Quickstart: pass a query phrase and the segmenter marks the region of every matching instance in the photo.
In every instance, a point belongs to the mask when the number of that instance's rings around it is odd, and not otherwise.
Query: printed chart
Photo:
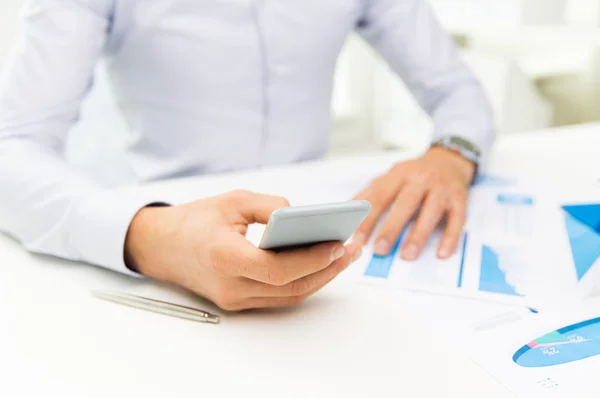
[[[453,299],[424,301],[420,296],[411,303],[431,324],[454,342],[476,362],[519,397],[560,398],[586,396],[581,392],[600,391],[600,380],[597,376],[597,371],[600,367],[600,301],[587,302],[568,311],[532,313],[524,308],[513,307],[476,300],[457,300]]]
[[[585,275],[587,285],[600,278],[600,259],[600,233],[595,230],[600,227],[600,205],[574,205],[561,208],[539,195],[540,200],[517,187],[507,186],[508,182],[498,178],[489,178],[481,181],[474,191],[474,200],[467,227],[460,240],[457,252],[450,259],[440,260],[437,256],[437,250],[443,231],[436,231],[428,243],[419,259],[412,262],[403,261],[398,254],[413,225],[408,226],[387,256],[378,256],[366,250],[360,265],[362,282],[404,289],[491,300],[537,308],[541,305],[555,305],[559,292],[574,299],[582,293],[577,289]]]
[[[483,244],[482,249],[480,269],[479,290],[481,291],[519,296],[514,286],[509,284],[507,280],[507,269],[500,268],[500,257],[504,259],[510,256],[511,253],[503,253]],[[517,257],[516,261],[508,262],[509,267],[517,268],[522,266]]]
[[[532,341],[521,348],[514,354],[513,361],[518,365],[524,367],[543,367],[554,366],[573,362],[600,355],[600,318],[596,318],[590,320],[567,326],[547,334]]]
[[[417,261],[410,262],[401,260],[399,253],[403,244],[409,233],[411,226],[404,230],[388,255],[380,256],[365,251],[363,262],[363,280],[368,283],[388,285],[393,287],[446,294],[471,295],[492,295],[486,299],[512,300],[521,299],[523,295],[521,290],[527,291],[527,279],[523,272],[531,262],[525,250],[514,246],[512,240],[519,239],[530,234],[535,202],[531,196],[519,194],[506,193],[502,192],[490,198],[490,204],[486,207],[488,218],[479,222],[481,226],[494,225],[496,230],[482,233],[476,227],[464,232],[460,240],[457,251],[450,259],[442,260],[437,257],[437,250],[443,231],[436,231],[430,240]],[[501,180],[488,180],[485,184],[494,188],[506,183]]]
[[[597,262],[600,257],[600,205],[575,205],[573,206],[564,206],[565,216],[565,224],[571,249],[574,264],[578,279],[581,280],[588,272],[593,265]]]

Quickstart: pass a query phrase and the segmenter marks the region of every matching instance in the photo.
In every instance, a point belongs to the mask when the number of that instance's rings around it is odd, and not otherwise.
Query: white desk
[[[0,242],[0,397],[219,397],[223,396],[294,397],[465,397],[507,398],[513,396],[482,370],[457,352],[433,330],[425,328],[407,306],[401,292],[379,291],[346,283],[342,277],[298,309],[227,315],[219,326],[192,323],[118,306],[94,299],[88,294],[91,288],[122,289],[217,310],[189,294],[148,281],[141,281],[92,267],[25,253],[14,241],[2,236]],[[600,192],[590,181],[600,178],[600,125],[542,133],[545,140],[541,144],[534,135],[511,136],[500,140],[492,168],[553,181],[561,187],[581,181],[588,185],[573,200]],[[244,188],[285,194],[294,202],[307,187],[293,185],[314,178],[332,178],[343,173],[366,179],[361,167],[374,171],[383,170],[401,154],[386,154],[358,159],[331,160],[268,171],[243,173],[170,182],[139,188],[165,193],[166,199],[185,201],[229,189]]]

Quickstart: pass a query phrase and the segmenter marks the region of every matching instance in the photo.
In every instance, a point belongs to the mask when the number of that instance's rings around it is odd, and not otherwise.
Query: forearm
[[[79,117],[79,106],[92,84],[92,71],[104,47],[111,17],[110,2],[102,0],[32,0],[24,7],[21,33],[13,55],[0,83],[0,230],[14,236],[29,250],[74,260],[80,260],[128,273],[123,261],[123,246],[128,226],[135,213],[150,200],[122,192],[105,189],[69,165],[63,158],[64,145],[68,132]]]
[[[431,116],[435,123],[433,141],[441,137],[451,135],[464,138],[479,146],[484,162],[496,136],[491,106],[480,83],[463,61],[457,47],[452,39],[441,27],[427,2],[423,0],[368,0],[366,10],[365,19],[360,28],[363,37],[372,44],[404,81],[422,108]]]
[[[457,79],[452,87],[444,91],[439,103],[432,107],[430,114],[434,122],[434,130],[432,134],[432,141],[436,141],[441,138],[453,136],[460,137],[475,145],[481,152],[480,164],[482,169],[486,168],[490,151],[495,139],[495,127],[493,123],[493,114],[487,98],[478,82],[471,77],[469,73],[465,73],[465,77],[461,80]]]
[[[152,200],[121,191],[104,189],[74,170],[57,155],[47,148],[30,140],[0,138],[0,229],[14,237],[32,252],[42,253],[76,261],[83,261],[104,267],[132,274],[125,266],[123,255],[125,237],[130,222],[139,209]]]

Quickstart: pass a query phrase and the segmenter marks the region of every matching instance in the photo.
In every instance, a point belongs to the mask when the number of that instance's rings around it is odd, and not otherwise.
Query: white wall
[[[569,23],[587,26],[593,26],[597,27],[600,26],[600,1],[596,0],[570,0],[567,9],[566,19]]]
[[[485,85],[496,112],[500,133],[512,133],[547,126],[558,126],[600,121],[600,0],[430,0],[444,25],[464,48],[473,62],[468,62]],[[418,146],[423,145],[422,134],[428,127],[426,118],[417,110],[407,94],[385,67],[375,66],[377,87],[385,87],[383,95],[376,88],[374,94],[375,131],[370,133],[384,144]],[[347,60],[364,56],[355,51],[356,55],[346,54]],[[344,131],[340,129],[337,134],[344,137]],[[510,10],[516,15],[507,17]]]

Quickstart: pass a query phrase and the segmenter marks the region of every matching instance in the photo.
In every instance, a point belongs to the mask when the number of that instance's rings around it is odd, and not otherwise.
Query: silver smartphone
[[[369,202],[353,200],[345,202],[327,204],[304,206],[288,207],[277,210],[271,215],[259,245],[260,249],[275,250],[291,249],[308,246],[319,243],[336,241],[346,242],[360,225],[370,212],[371,206]]]

